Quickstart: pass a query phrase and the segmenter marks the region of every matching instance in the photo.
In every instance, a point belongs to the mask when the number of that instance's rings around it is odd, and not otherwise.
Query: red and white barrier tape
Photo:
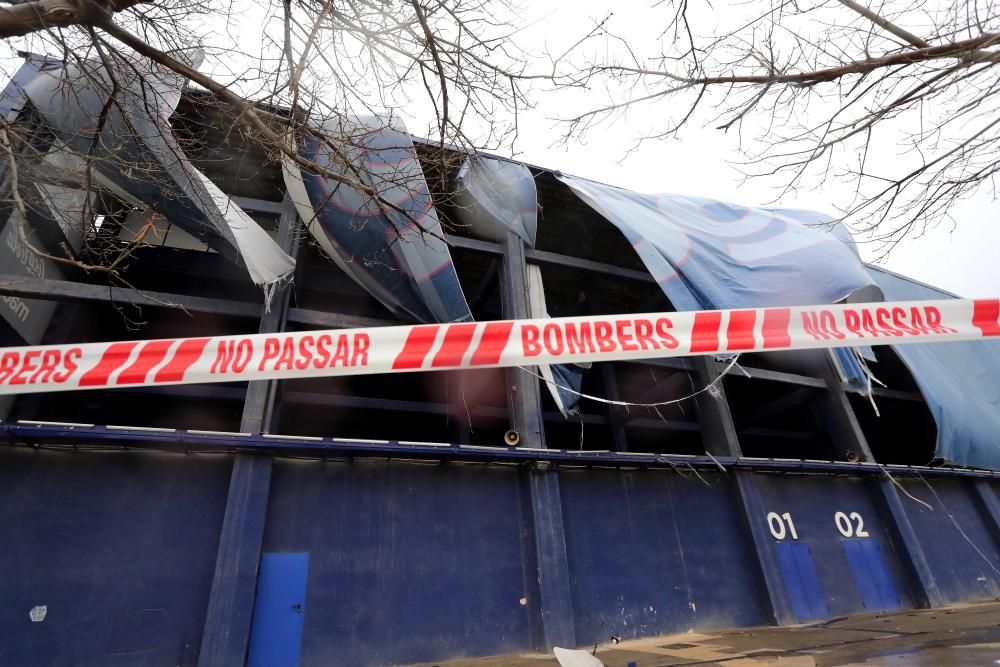
[[[848,346],[974,340],[1000,336],[1000,300],[950,300],[579,317],[438,325],[425,325],[87,344],[0,348],[0,394],[7,394],[156,385],[297,378],[670,357],[735,352],[772,351]]]

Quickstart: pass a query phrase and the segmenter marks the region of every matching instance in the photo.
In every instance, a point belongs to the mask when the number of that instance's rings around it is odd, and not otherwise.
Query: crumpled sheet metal
[[[315,134],[299,138],[299,155],[350,182],[360,184],[366,191],[305,169],[287,158],[283,163],[286,187],[314,239],[344,272],[398,316],[423,323],[472,321],[472,316],[456,272],[424,176],[409,135],[382,119],[366,118],[351,122],[339,118],[320,125]],[[545,383],[560,411],[566,416],[576,407],[583,371],[575,366],[552,366],[553,381]],[[495,202],[480,211],[497,218],[479,219],[498,238],[506,238],[506,228],[528,230],[528,216],[521,216],[513,226],[500,222],[500,217],[522,215]],[[530,172],[504,168],[496,172],[519,181],[517,209],[536,211],[536,193]],[[540,277],[535,282],[535,297],[541,291]],[[532,216],[530,227],[533,236],[536,220]],[[525,172],[532,185],[523,182]]]
[[[483,156],[471,156],[465,160],[456,177],[453,201],[460,224],[466,225],[475,238],[501,243],[505,240],[508,232],[513,232],[530,247],[535,247],[537,231],[537,193],[534,178],[528,167],[522,164]]]
[[[61,151],[82,156],[93,153],[96,187],[105,188],[131,204],[152,209],[231,260],[245,266],[254,282],[268,288],[291,274],[295,263],[274,240],[188,161],[167,123],[179,100],[184,79],[145,59],[136,57],[127,65],[119,64],[112,73],[100,62],[69,63],[43,56],[30,56],[17,77],[23,97],[55,136],[50,151]],[[191,53],[192,66],[200,62],[201,53]],[[108,104],[116,82],[115,103]]]
[[[321,124],[314,133],[300,137],[297,149],[302,157],[358,186],[348,185],[318,173],[303,169],[286,157],[283,164],[286,187],[313,238],[341,269],[399,317],[418,322],[460,322],[472,319],[421,168],[409,135],[376,118],[366,118],[353,122],[338,119]]]

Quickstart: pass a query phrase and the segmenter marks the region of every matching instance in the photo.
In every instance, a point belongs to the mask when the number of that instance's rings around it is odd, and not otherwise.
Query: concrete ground
[[[1000,601],[931,610],[919,610],[845,617],[819,623],[786,627],[768,627],[683,634],[623,642],[617,645],[598,646],[596,657],[608,667],[671,667],[685,665],[722,665],[728,667],[753,667],[764,665],[795,667],[821,667],[875,665],[885,667],[955,667],[1000,665]],[[519,655],[429,664],[422,667],[545,667],[559,665],[551,655]]]

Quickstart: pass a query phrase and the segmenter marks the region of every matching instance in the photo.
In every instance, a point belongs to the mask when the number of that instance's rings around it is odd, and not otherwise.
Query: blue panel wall
[[[0,579],[0,664],[22,667],[41,665],[171,667],[196,664],[231,467],[229,457],[168,454],[65,452],[5,448],[0,451],[0,570],[6,574]],[[41,604],[48,608],[44,621],[32,623],[28,611]]]
[[[729,479],[715,474],[683,475],[668,471],[570,470],[560,472],[560,480],[578,645],[606,642],[613,633],[628,638],[712,627],[756,625],[766,623],[768,608],[748,530],[740,521],[738,505]]]
[[[970,482],[955,480],[929,479],[926,484],[923,480],[899,480],[908,493],[931,506],[931,511],[904,495],[901,499],[908,516],[925,552],[930,568],[945,599],[949,602],[955,602],[1000,597],[1000,550],[981,503],[976,499]]]
[[[889,589],[895,591],[899,606],[912,607],[908,584],[874,498],[878,490],[874,481],[839,477],[757,474],[756,478],[763,500],[765,516],[757,520],[767,523],[767,513],[773,512],[780,517],[785,525],[785,537],[772,543],[798,542],[807,545],[820,583],[830,616],[882,610],[886,605],[879,604],[879,609],[871,609],[878,594],[890,599]],[[798,539],[793,538],[783,516],[786,512],[790,516]],[[835,519],[838,512],[842,512],[841,524],[852,536],[846,537],[838,527]],[[804,621],[816,618],[817,605],[812,605],[809,618],[798,618]],[[852,563],[851,558],[857,554],[866,560]],[[868,544],[845,546],[844,542],[864,542]],[[870,586],[879,586],[877,591],[870,590]]]
[[[302,665],[381,665],[523,651],[530,648],[529,607],[520,600],[530,596],[522,550],[522,531],[531,532],[521,519],[518,470],[500,466],[371,462],[275,461],[263,550],[310,552],[301,661]]]
[[[276,460],[267,513],[264,552],[308,554],[302,618],[301,665],[382,665],[529,651],[538,644],[538,594],[529,493],[524,470],[503,465],[369,461],[350,462]],[[9,575],[0,579],[0,665],[184,666],[196,663],[233,459],[227,456],[154,453],[34,450],[10,447],[0,450],[0,567]],[[769,611],[757,560],[729,477],[713,473],[567,469],[558,473],[577,642],[584,646],[616,634],[636,638],[693,629],[768,623]],[[913,605],[898,556],[883,524],[877,479],[754,473],[765,516],[753,517],[768,529],[767,513],[788,514],[796,532],[769,543],[798,599],[800,620]],[[899,478],[908,493],[932,505],[931,511],[903,494],[903,505],[944,597],[953,602],[1000,596],[1000,535],[982,494],[971,480]],[[45,621],[32,623],[28,612],[46,605]]]

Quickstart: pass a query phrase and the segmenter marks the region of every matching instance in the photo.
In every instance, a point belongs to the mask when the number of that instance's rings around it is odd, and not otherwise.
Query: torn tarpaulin
[[[508,233],[514,233],[530,247],[535,247],[537,232],[537,192],[534,177],[528,167],[520,163],[476,155],[466,159],[456,178],[453,200],[457,218],[475,237],[500,243],[505,243]],[[539,366],[539,371],[560,413],[566,418],[575,413],[583,380],[583,370],[591,365],[559,364]],[[538,265],[528,265],[526,277],[529,317],[538,318],[548,317],[542,274]]]
[[[179,146],[167,122],[180,97],[183,81],[179,76],[141,57],[118,63],[112,72],[99,62],[70,63],[48,57],[30,55],[14,78],[19,99],[9,101],[11,121],[37,119],[48,133],[45,145],[33,146],[40,155],[62,153],[67,156],[66,164],[76,165],[74,173],[54,173],[54,178],[80,177],[89,158],[95,187],[105,189],[131,205],[151,208],[231,260],[244,265],[253,281],[267,289],[292,273],[294,262],[260,227],[190,163]],[[202,58],[200,52],[188,52],[193,66]],[[35,131],[35,138],[44,137],[46,133]],[[114,104],[108,103],[114,93]]]
[[[788,209],[772,210],[746,207],[704,198],[665,194],[646,195],[571,176],[557,175],[561,181],[624,234],[656,281],[677,310],[776,306],[881,300],[881,293],[863,267],[848,231],[823,214]],[[866,379],[863,368],[848,349],[834,352],[844,378],[856,386],[863,386]]]
[[[750,208],[702,198],[663,194],[649,196],[578,178],[560,175],[559,179],[624,234],[677,310],[795,305],[838,302],[873,283],[854,251],[832,232],[806,222],[793,212]]]
[[[346,182],[301,168],[286,158],[283,164],[286,187],[313,237],[337,265],[351,278],[398,316],[423,323],[463,322],[473,320],[460,283],[410,136],[384,119],[366,118],[353,121],[335,118],[300,138],[298,149],[303,156]],[[505,238],[507,229],[520,230],[534,240],[536,195],[531,173],[523,169],[486,167],[470,174],[493,174],[490,188],[473,185],[473,191],[485,195],[487,191],[517,193],[516,203],[484,202],[483,206],[471,205],[465,212],[468,223]],[[546,383],[558,407],[565,416],[576,406],[577,395]],[[569,366],[554,368],[561,384],[579,389],[583,370]],[[539,274],[534,281],[536,307],[539,293],[544,301]],[[508,224],[507,215],[518,219]]]
[[[348,275],[399,317],[419,322],[458,322],[472,319],[421,169],[410,136],[378,118],[366,118],[355,121],[334,118],[299,138],[298,153],[344,181],[303,169],[287,158],[283,161],[285,185],[309,231],[326,253]]]

